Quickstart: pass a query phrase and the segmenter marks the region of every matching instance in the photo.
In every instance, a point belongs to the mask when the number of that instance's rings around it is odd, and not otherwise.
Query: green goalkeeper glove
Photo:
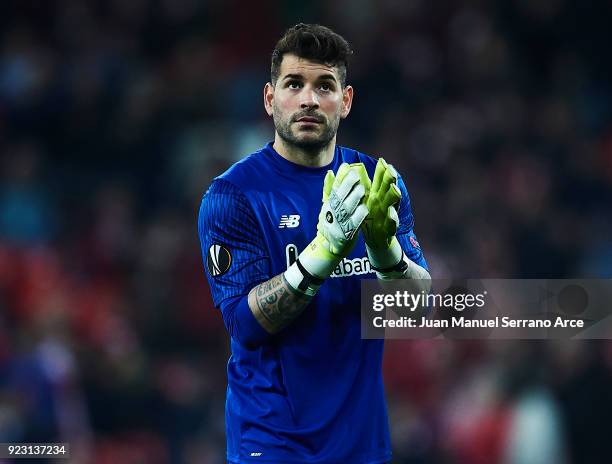
[[[362,226],[362,230],[366,244],[367,252],[372,266],[376,269],[383,269],[392,267],[398,264],[402,258],[403,253],[400,245],[395,236],[399,225],[399,218],[397,213],[396,206],[401,199],[401,192],[397,184],[398,175],[396,170],[381,157],[377,163],[371,188],[367,201],[367,205],[369,213]]]
[[[328,171],[324,181],[322,205],[318,220],[316,237],[299,256],[297,261],[285,272],[285,277],[291,286],[310,296],[315,294],[324,279],[328,277],[342,259],[347,256],[354,247],[357,237],[357,233],[368,212],[365,202],[366,193],[369,189],[369,181],[364,165],[360,163],[349,165],[343,162],[335,177],[332,171]]]
[[[422,267],[411,261],[404,253],[396,235],[399,225],[399,219],[396,206],[401,199],[401,191],[397,185],[398,175],[395,169],[380,157],[376,167],[374,177],[367,201],[369,213],[362,226],[369,262],[380,280],[410,279],[415,292],[423,291],[428,292],[431,285],[431,279],[429,273]]]

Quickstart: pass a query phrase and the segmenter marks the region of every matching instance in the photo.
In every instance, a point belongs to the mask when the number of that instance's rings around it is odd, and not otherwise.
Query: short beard
[[[291,127],[293,120],[286,121],[277,116],[279,112],[274,110],[273,119],[276,131],[280,137],[287,145],[292,146],[308,154],[316,155],[329,146],[336,134],[339,126],[339,117],[324,126],[324,130],[317,139],[301,140],[295,135]]]

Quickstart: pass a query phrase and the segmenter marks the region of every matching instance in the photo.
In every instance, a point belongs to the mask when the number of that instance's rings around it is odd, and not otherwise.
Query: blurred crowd
[[[297,22],[319,22],[341,32],[356,49],[347,80],[356,88],[352,114],[341,124],[338,142],[387,159],[403,174],[413,203],[417,235],[435,277],[516,278],[612,277],[612,60],[607,59],[611,3],[561,0],[519,0],[275,2],[168,0],[25,0],[2,3],[0,22],[0,442],[70,442],[74,463],[224,463],[224,408],[228,341],[219,312],[213,308],[203,271],[196,224],[197,208],[212,177],[273,138],[273,126],[263,110],[262,89],[269,76],[269,55],[284,29]],[[610,462],[608,418],[612,416],[612,346],[611,342],[441,341],[388,341],[384,367],[396,464],[445,463],[577,464]]]

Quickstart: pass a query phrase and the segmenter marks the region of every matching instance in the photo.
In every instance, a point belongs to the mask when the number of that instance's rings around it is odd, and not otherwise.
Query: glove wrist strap
[[[399,254],[398,260],[386,267],[380,266],[380,261],[377,262],[372,260],[373,256],[370,249],[367,250],[372,269],[376,272],[378,279],[383,280],[406,279],[412,279],[422,281],[424,289],[426,287],[429,292],[429,283],[431,278],[427,270],[410,260],[403,251],[398,241],[394,236],[394,241],[398,245],[393,251],[394,254]],[[392,256],[390,252],[385,258],[390,261]]]
[[[323,283],[324,279],[315,276],[308,272],[298,258],[285,272],[284,275],[288,283],[296,290],[308,296],[314,296],[317,292],[319,288]]]

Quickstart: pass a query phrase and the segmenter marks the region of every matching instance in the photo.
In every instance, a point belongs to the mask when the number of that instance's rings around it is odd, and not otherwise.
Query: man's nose
[[[318,100],[318,96],[314,90],[306,89],[306,87],[302,93],[302,97],[301,106],[303,109],[310,108],[318,108],[319,106]]]

